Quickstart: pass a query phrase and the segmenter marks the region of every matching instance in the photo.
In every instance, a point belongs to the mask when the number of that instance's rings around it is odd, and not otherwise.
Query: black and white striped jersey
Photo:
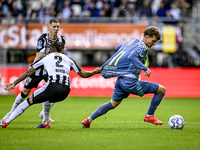
[[[48,33],[46,33],[42,34],[38,39],[37,44],[37,52],[43,52],[45,54],[49,54],[50,50],[51,43],[54,41],[58,41],[63,43],[66,44],[66,39],[65,37],[58,34],[56,39],[54,40],[50,39],[48,35]],[[35,73],[36,76],[45,75],[46,73],[46,71],[42,68],[38,68]],[[34,59],[33,63],[36,61],[36,57],[35,60]]]
[[[57,52],[53,52],[55,53],[51,53],[40,60],[39,60],[32,65],[35,69],[40,68],[42,65],[45,68],[48,74],[48,80],[51,82],[57,82],[62,83],[68,85],[70,85],[70,78],[69,73],[70,75],[70,71],[71,67],[77,74],[80,70],[81,72],[81,69],[76,63],[74,60],[61,53]]]

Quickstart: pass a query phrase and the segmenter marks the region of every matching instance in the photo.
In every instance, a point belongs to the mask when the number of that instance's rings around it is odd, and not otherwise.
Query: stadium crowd
[[[128,18],[137,17],[144,17],[142,18],[151,17],[164,17],[171,18],[178,21],[181,16],[186,17],[188,14],[188,10],[192,5],[192,0],[0,0],[0,16],[1,20],[0,20],[2,24],[10,24],[23,22],[28,19],[31,22],[42,23],[46,23],[52,18],[57,18],[61,22],[65,22],[71,18],[90,18],[111,17],[112,19],[116,19],[120,17]]]

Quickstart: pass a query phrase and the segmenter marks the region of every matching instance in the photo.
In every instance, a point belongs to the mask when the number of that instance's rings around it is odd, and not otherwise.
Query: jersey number
[[[117,66],[117,64],[120,58],[123,56],[126,51],[121,51],[110,61],[109,65],[112,65],[113,62],[115,61],[114,66]],[[115,59],[116,59],[116,62]],[[118,58],[117,57],[118,57]],[[117,58],[117,59],[116,58]]]
[[[62,62],[62,57],[60,56],[54,56],[54,60],[55,58],[57,60],[56,65],[56,67],[62,67],[64,66],[59,64]]]

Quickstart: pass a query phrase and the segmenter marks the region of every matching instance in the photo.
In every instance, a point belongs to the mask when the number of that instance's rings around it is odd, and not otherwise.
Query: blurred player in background
[[[36,57],[34,61],[34,62],[38,60],[42,55],[47,54],[50,52],[50,47],[52,42],[57,41],[62,42],[65,46],[66,41],[65,37],[58,34],[60,27],[59,21],[56,19],[50,19],[48,25],[49,32],[47,33],[42,34],[39,38],[37,42],[37,48]],[[27,78],[24,85],[22,92],[19,94],[17,96],[9,113],[6,114],[2,119],[2,120],[7,119],[17,106],[28,96],[32,89],[33,88],[37,88],[38,84],[44,79],[46,82],[48,76],[44,68],[42,66],[41,68],[37,68],[37,69],[34,74]],[[43,109],[41,113],[40,112],[39,117],[43,119],[44,111],[45,109],[49,109],[50,106],[50,108],[55,104],[53,103],[49,103],[48,101],[43,103]],[[49,116],[49,122],[54,122],[56,121],[52,120]]]
[[[64,49],[64,44],[56,41],[51,43],[51,53],[39,60],[32,64],[29,70],[27,71],[19,77],[12,83],[6,85],[5,90],[10,90],[14,88],[18,83],[22,81],[29,76],[30,76],[36,72],[37,68],[44,66],[44,69],[46,69],[48,76],[48,80],[45,85],[33,92],[26,100],[16,107],[9,117],[7,119],[1,120],[0,125],[4,128],[6,128],[8,124],[20,115],[30,106],[34,104],[41,103],[47,101],[55,103],[63,100],[67,97],[70,91],[70,76],[69,76],[71,68],[79,75],[84,78],[86,78],[98,73],[100,73],[102,68],[100,67],[99,67],[92,71],[85,71],[80,68],[76,63],[76,62],[64,54],[62,54]],[[43,121],[35,128],[50,128],[49,122],[50,108],[45,110],[45,113]]]
[[[166,90],[164,86],[151,82],[139,80],[139,76],[142,70],[145,71],[147,77],[151,76],[151,70],[144,65],[146,61],[148,53],[148,49],[155,45],[158,40],[160,40],[161,36],[160,32],[158,28],[154,26],[150,26],[143,31],[144,35],[142,40],[132,40],[117,46],[116,47],[117,52],[106,62],[102,65],[102,69],[101,74],[104,78],[118,77],[115,84],[115,88],[110,102],[103,104],[88,117],[84,120],[82,122],[84,128],[90,128],[90,124],[93,120],[102,115],[106,113],[110,110],[115,108],[121,103],[123,99],[128,97],[131,93],[142,97],[144,94],[151,93],[155,93],[151,100],[149,108],[143,120],[157,125],[161,125],[164,123],[158,120],[154,115],[155,110],[162,100],[165,94]]]

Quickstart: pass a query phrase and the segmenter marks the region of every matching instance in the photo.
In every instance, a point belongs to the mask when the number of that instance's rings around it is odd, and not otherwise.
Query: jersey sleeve
[[[66,38],[63,36],[61,36],[62,40],[62,44],[63,42],[65,46],[66,44]]]
[[[131,62],[136,66],[141,69],[145,71],[147,70],[147,68],[139,59],[139,57],[144,57],[143,52],[144,52],[144,48],[143,48],[139,45],[136,49],[132,51],[128,57],[129,61]]]
[[[67,57],[70,59],[71,59],[72,63],[70,69],[71,70],[73,70],[77,73],[81,71],[82,70],[72,58]]]
[[[122,44],[118,45],[115,47],[115,51],[116,49],[118,51],[124,43]]]
[[[37,70],[37,68],[38,68],[44,65],[44,64],[46,57],[42,57],[44,58],[38,60],[32,64],[31,65],[33,68]]]
[[[44,37],[46,35],[42,34],[38,39],[37,44],[37,49],[36,47],[37,51],[38,52],[45,52],[45,49],[46,41]]]

